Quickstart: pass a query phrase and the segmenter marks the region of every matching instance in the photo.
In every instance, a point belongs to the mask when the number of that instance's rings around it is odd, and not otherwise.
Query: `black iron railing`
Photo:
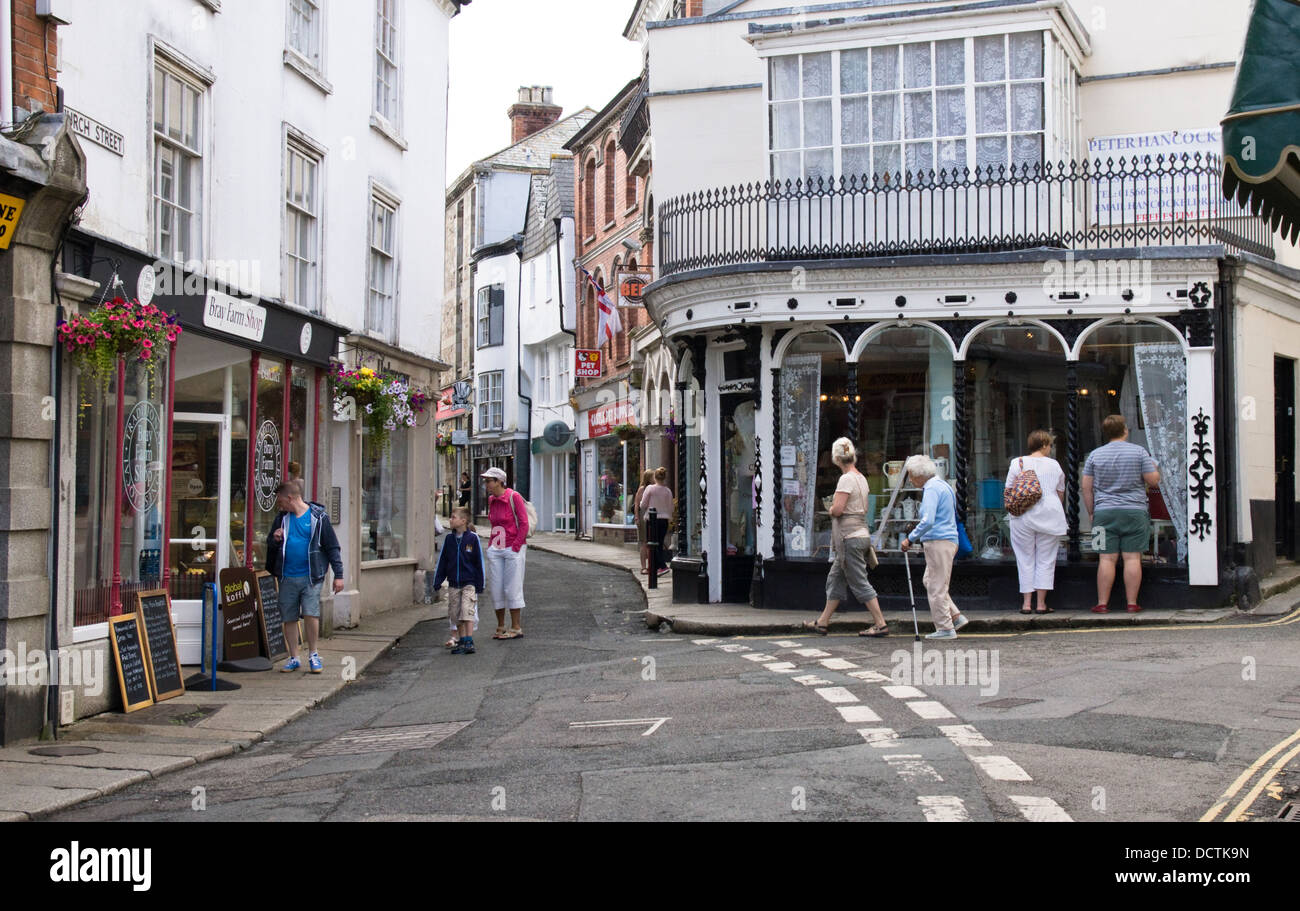
[[[1088,250],[1158,246],[1223,245],[1273,258],[1273,239],[1268,224],[1221,194],[1221,162],[1213,155],[1191,154],[1088,162],[1069,162],[852,177],[768,181],[689,194],[666,201],[657,212],[661,277],[716,266],[823,259],[1010,251],[1040,248]]]
[[[648,72],[643,74],[635,96],[625,112],[620,125],[619,145],[630,158],[634,154],[649,130],[648,81]]]

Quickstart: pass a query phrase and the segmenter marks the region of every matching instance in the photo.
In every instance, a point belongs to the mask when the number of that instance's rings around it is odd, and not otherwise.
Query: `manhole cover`
[[[472,723],[471,721],[361,729],[348,732],[317,746],[303,755],[310,757],[359,754],[425,749],[435,746]]]
[[[619,693],[609,693],[603,694],[599,693],[591,694],[584,699],[584,703],[605,703],[620,702],[626,698],[627,692],[621,692]]]
[[[1010,697],[979,704],[980,707],[986,707],[998,709],[1008,709],[1044,701],[1042,699],[1032,698],[1025,698]]]
[[[66,746],[56,746],[32,748],[28,750],[30,755],[49,757],[60,757],[94,755],[103,751],[93,747],[68,745]]]

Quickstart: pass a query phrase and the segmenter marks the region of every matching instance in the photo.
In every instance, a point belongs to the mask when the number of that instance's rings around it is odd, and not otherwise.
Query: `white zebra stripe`
[[[918,754],[894,754],[883,757],[904,780],[910,783],[923,781],[943,782],[942,778],[932,766],[925,762],[922,756]]]
[[[985,773],[995,780],[1002,781],[1018,781],[1023,782],[1032,781],[1031,777],[1017,764],[1005,756],[969,756],[970,760],[980,767]]]
[[[843,687],[838,687],[833,686],[820,688],[815,690],[822,698],[832,703],[855,703],[859,701],[857,697]]]
[[[866,682],[877,683],[888,683],[891,678],[873,671],[863,670],[851,672],[847,675]]]
[[[918,796],[917,800],[928,822],[969,822],[971,819],[962,799],[955,796]]]
[[[848,705],[836,707],[845,722],[852,724],[877,723],[882,720],[870,707],[863,705]]]
[[[795,681],[805,686],[828,686],[832,685],[832,681],[821,678],[814,674],[809,674],[791,678]]]
[[[858,665],[841,658],[827,658],[817,662],[824,667],[831,670],[846,670],[858,668]]]
[[[871,746],[882,749],[895,747],[900,745],[898,741],[899,735],[892,728],[864,728],[857,731]]]
[[[954,719],[956,716],[940,703],[936,701],[914,701],[905,703],[913,712],[923,719],[928,720]]]
[[[888,685],[881,687],[885,692],[892,697],[901,700],[915,698],[925,698],[927,694],[920,690],[914,687],[905,685]]]
[[[954,745],[960,748],[988,748],[992,745],[986,738],[971,725],[960,725],[946,726],[940,725],[939,729]]]
[[[774,662],[762,665],[770,671],[783,674],[793,673],[799,668],[791,662]]]
[[[1074,822],[1071,816],[1052,799],[1047,797],[1021,796],[1009,795],[1010,799],[1014,802],[1024,817],[1031,822]]]

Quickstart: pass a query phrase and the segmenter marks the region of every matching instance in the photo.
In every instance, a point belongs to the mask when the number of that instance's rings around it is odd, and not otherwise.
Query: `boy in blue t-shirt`
[[[472,632],[477,623],[477,599],[485,587],[485,566],[481,543],[470,526],[471,516],[468,507],[453,507],[450,522],[452,531],[446,536],[440,553],[433,587],[436,592],[445,580],[449,583],[448,604],[448,617],[457,623],[458,642],[451,654],[475,654]]]

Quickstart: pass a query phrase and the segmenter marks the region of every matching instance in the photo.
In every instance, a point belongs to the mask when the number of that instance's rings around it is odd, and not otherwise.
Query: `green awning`
[[[1223,120],[1224,171],[1223,188],[1226,199],[1235,196],[1238,202],[1269,222],[1274,230],[1281,230],[1294,245],[1300,235],[1300,0],[1254,0],[1229,112]]]

